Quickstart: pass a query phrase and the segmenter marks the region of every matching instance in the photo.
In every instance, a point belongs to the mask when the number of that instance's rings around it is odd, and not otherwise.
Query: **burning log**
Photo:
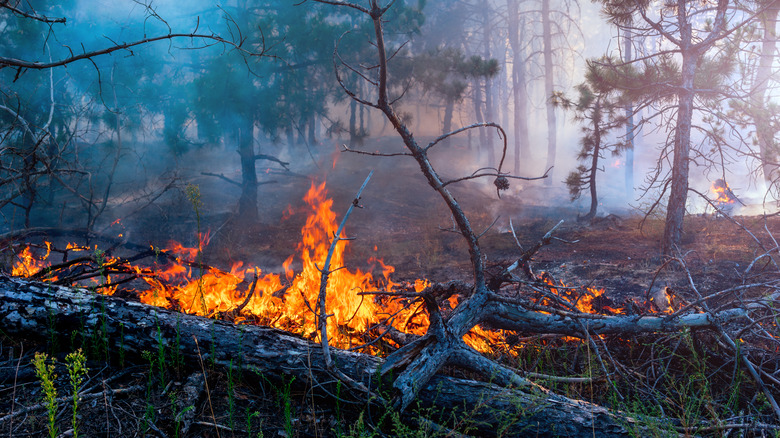
[[[723,204],[733,204],[738,201],[743,206],[745,205],[742,201],[738,199],[724,179],[716,179],[712,184],[711,190],[717,195],[716,202]]]
[[[66,344],[73,329],[104,335],[112,352],[124,351],[126,357],[140,357],[143,350],[154,351],[162,344],[168,349],[174,348],[178,339],[181,354],[195,372],[199,361],[197,342],[204,359],[220,367],[238,366],[244,371],[260,372],[269,377],[296,376],[296,381],[307,382],[320,396],[336,393],[334,379],[326,364],[321,346],[280,330],[257,326],[238,326],[226,322],[180,313],[78,289],[44,283],[0,277],[0,329],[6,335],[40,340],[52,336],[60,337],[61,344]],[[479,427],[473,433],[484,436],[493,436],[501,419],[494,412],[502,412],[513,416],[515,420],[505,434],[516,436],[525,435],[544,436],[563,435],[630,436],[627,428],[635,425],[635,420],[589,403],[560,396],[536,387],[531,391],[515,388],[505,388],[493,384],[436,375],[422,383],[417,396],[421,406],[442,413],[444,421],[448,415],[469,415]],[[376,371],[384,365],[381,358],[331,348],[331,354],[340,372],[367,386],[376,385]]]

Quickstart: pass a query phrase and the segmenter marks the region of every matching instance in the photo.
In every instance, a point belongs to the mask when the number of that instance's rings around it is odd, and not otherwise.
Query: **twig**
[[[201,368],[205,385],[207,397],[212,418],[214,422],[215,430],[218,438],[220,438],[219,428],[216,425],[216,420],[213,408],[211,399],[210,392],[207,380],[207,376],[203,362],[202,356],[200,352],[197,338],[193,334],[193,340],[194,340]]]
[[[244,309],[251,299],[255,291],[258,281],[258,270],[255,266],[254,273],[254,278],[246,297],[242,303],[236,308],[236,313],[241,313],[243,309]]]
[[[336,368],[332,360],[328,343],[327,326],[327,318],[333,315],[327,315],[326,310],[327,282],[331,272],[330,265],[332,257],[338,242],[346,239],[341,237],[346,222],[355,207],[360,207],[359,203],[361,195],[373,174],[373,169],[363,183],[349,207],[336,232],[333,238],[323,266],[321,270],[321,281],[318,299],[319,315],[319,325],[322,349],[326,367],[340,379],[354,388],[366,393],[370,392],[364,385],[351,379]]]
[[[86,401],[96,399],[103,398],[107,392],[112,395],[126,393],[131,393],[137,391],[141,391],[146,388],[143,384],[129,387],[116,389],[110,389],[96,393],[81,394],[79,395],[80,401]],[[14,412],[14,411],[0,418],[0,423],[11,420],[16,416],[28,413],[37,410],[46,408],[48,406],[48,402],[41,402]],[[73,399],[72,394],[67,396],[63,396],[56,399],[56,403],[65,403]]]
[[[9,427],[9,438],[13,438],[13,417],[15,405],[15,398],[17,386],[17,380],[20,366],[23,355],[23,344],[21,344],[20,349],[20,354],[15,371],[13,388],[12,397],[12,402],[10,415],[12,416],[11,421]]]
[[[552,234],[563,224],[564,220],[560,220],[557,224],[548,231],[534,246],[523,253],[519,259],[506,268],[490,282],[489,287],[493,290],[498,290],[503,283],[512,279],[511,273],[518,267],[522,267],[526,276],[533,281],[538,281],[538,279],[529,266],[529,262],[533,255],[537,252],[544,246],[549,244],[553,237]],[[522,250],[513,227],[511,227],[511,219],[510,224],[513,235],[518,246]]]
[[[732,349],[736,352],[743,363],[754,380],[766,397],[773,410],[776,419],[780,420],[780,408],[772,393],[763,381],[761,377],[743,349],[739,348],[731,337],[717,320],[713,317],[713,324],[717,331],[729,346]],[[679,253],[676,259],[681,265],[686,273],[690,286],[701,301],[703,297],[696,286],[689,269]],[[706,301],[702,301],[702,306],[707,313],[712,317],[712,313]]]

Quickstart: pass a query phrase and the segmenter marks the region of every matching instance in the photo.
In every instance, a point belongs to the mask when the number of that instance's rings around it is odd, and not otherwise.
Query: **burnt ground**
[[[659,217],[646,218],[630,209],[601,217],[590,224],[577,223],[578,208],[569,202],[566,194],[537,182],[513,182],[513,188],[498,199],[489,181],[454,187],[455,194],[471,217],[475,230],[487,230],[480,241],[492,273],[511,263],[522,253],[509,230],[510,217],[523,249],[533,245],[562,218],[564,222],[554,235],[562,239],[542,248],[532,260],[535,271],[547,271],[569,285],[605,288],[607,296],[618,303],[632,297],[643,298],[650,286],[669,286],[684,300],[694,300],[687,272],[704,295],[745,281],[745,269],[764,251],[749,233],[729,220],[709,214],[687,217],[682,252],[686,268],[658,257],[664,222]],[[350,425],[361,425],[359,414],[329,403],[312,405],[304,388],[295,383],[259,376],[233,376],[223,370],[208,370],[209,391],[201,388],[190,409],[174,407],[192,387],[186,379],[199,369],[199,364],[171,365],[165,377],[159,378],[153,353],[144,358],[125,358],[99,351],[90,351],[88,393],[100,394],[103,387],[127,389],[127,393],[89,399],[79,408],[80,436],[179,436],[179,413],[192,410],[195,420],[186,436],[319,436],[348,435]],[[386,159],[373,177],[361,201],[364,208],[353,213],[346,232],[357,240],[351,243],[347,261],[350,266],[367,270],[369,257],[379,257],[396,268],[394,280],[424,278],[441,282],[455,279],[470,280],[468,256],[460,236],[446,229],[453,227],[451,217],[410,160]],[[206,263],[224,268],[239,260],[262,267],[265,272],[281,272],[281,264],[295,249],[305,217],[294,212],[302,210],[301,200],[313,178],[271,172],[265,177],[279,182],[261,186],[261,223],[245,224],[229,214],[238,193],[228,185],[223,186],[206,177],[195,177],[203,195],[202,228],[211,230],[212,240],[205,255]],[[0,358],[0,432],[16,436],[41,436],[46,432],[45,410],[21,411],[41,400],[41,389],[30,364],[33,350],[48,351],[58,359],[56,383],[62,396],[68,394],[67,371],[62,365],[71,347],[60,345],[44,345],[1,335],[3,352]],[[182,195],[171,196],[155,214],[137,215],[124,222],[123,228],[135,243],[160,245],[172,238],[192,245],[197,227],[191,206]],[[368,171],[375,166],[377,158],[338,154],[338,164],[332,168],[330,154],[321,160],[319,169],[309,169],[317,182],[325,179],[339,219]],[[734,217],[769,249],[775,246],[769,233],[780,233],[780,218]],[[62,400],[57,419],[60,432],[70,430],[69,404]],[[399,429],[389,426],[390,434],[405,435]],[[586,393],[574,391],[568,395],[586,397]],[[766,267],[758,263],[751,273]]]

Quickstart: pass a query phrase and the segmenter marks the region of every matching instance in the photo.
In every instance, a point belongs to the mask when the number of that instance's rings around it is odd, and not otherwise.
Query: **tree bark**
[[[512,90],[514,109],[514,174],[519,175],[528,169],[526,164],[530,158],[528,117],[528,95],[526,85],[526,64],[521,44],[519,20],[519,13],[518,0],[508,0],[508,21],[509,43],[512,49]]]
[[[593,149],[591,159],[591,165],[588,178],[591,201],[590,210],[581,220],[590,221],[596,216],[598,207],[597,183],[598,163],[600,158],[601,148],[601,113],[600,102],[596,98],[595,106],[592,112],[593,134]]]
[[[689,172],[690,141],[694,103],[694,79],[701,52],[692,44],[692,27],[687,18],[682,16],[679,20],[680,26],[680,49],[682,57],[681,80],[680,89],[677,94],[678,98],[678,106],[674,140],[674,152],[670,193],[667,209],[662,250],[663,255],[670,255],[681,242],[684,218],[686,210]]]
[[[178,347],[186,366],[198,369],[200,360],[213,362],[215,366],[262,373],[268,378],[291,376],[313,388],[323,388],[319,396],[336,393],[334,379],[326,366],[320,346],[280,330],[257,326],[237,326],[227,322],[179,313],[84,290],[4,277],[0,277],[0,329],[4,335],[45,341],[55,337],[65,346],[69,341],[71,332],[76,330],[103,337],[114,354],[123,350],[127,358],[140,358],[143,351],[156,351],[161,344],[168,350]],[[480,382],[435,375],[418,392],[419,405],[437,414],[430,419],[441,424],[461,420],[473,421],[475,429],[469,432],[481,436],[495,436],[501,425],[509,428],[502,431],[505,436],[630,436],[628,428],[640,427],[636,421],[587,402],[571,399],[539,389],[532,392]],[[345,375],[370,387],[376,387],[376,371],[383,365],[380,358],[331,348],[334,361]]]
[[[552,57],[552,38],[550,9],[549,0],[542,0],[543,51],[545,78],[545,102],[547,114],[548,144],[546,170],[554,167],[556,159],[557,145],[557,123],[554,105],[550,99],[553,93],[554,67]],[[546,185],[552,185],[553,181],[554,169],[549,171],[549,178],[546,179]]]
[[[491,59],[490,44],[491,36],[490,11],[490,3],[486,0],[482,4],[483,20],[483,55],[486,62]],[[491,122],[495,120],[494,103],[494,97],[492,82],[490,76],[485,76],[485,117],[486,121]],[[484,142],[481,146],[487,150],[488,154],[488,166],[499,167],[496,161],[495,150],[491,135],[488,134],[486,128],[480,128],[480,133],[484,133]]]
[[[242,189],[239,201],[239,218],[246,223],[253,223],[258,221],[258,182],[256,170],[256,163],[253,136],[253,125],[251,120],[242,120],[240,126],[236,128],[238,145],[238,151],[240,158],[242,173]]]
[[[762,169],[764,178],[767,182],[771,182],[778,177],[777,151],[775,146],[774,135],[777,129],[772,127],[772,113],[766,108],[767,93],[772,74],[772,65],[776,55],[777,34],[776,29],[780,7],[780,0],[772,0],[759,17],[763,34],[762,39],[761,52],[750,99],[752,115],[756,129],[756,138],[758,143]],[[764,4],[759,4],[760,8]]]

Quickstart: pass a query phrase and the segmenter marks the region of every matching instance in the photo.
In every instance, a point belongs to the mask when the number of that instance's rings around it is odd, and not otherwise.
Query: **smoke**
[[[33,222],[39,225],[91,226],[99,230],[119,217],[163,216],[192,223],[191,209],[181,188],[194,183],[209,201],[207,213],[221,219],[235,210],[246,180],[238,150],[248,140],[255,154],[271,156],[287,164],[266,160],[256,161],[261,221],[275,222],[286,206],[300,199],[289,189],[298,178],[332,179],[349,186],[341,156],[342,145],[371,152],[403,152],[402,143],[380,112],[350,102],[334,77],[332,55],[336,40],[348,29],[352,32],[341,41],[342,55],[355,66],[370,66],[373,61],[366,45],[365,22],[332,7],[305,3],[299,6],[237,0],[223,4],[209,1],[104,2],[84,1],[35,9],[48,15],[67,17],[68,25],[31,23],[6,13],[0,17],[0,33],[10,43],[2,55],[44,62],[169,33],[213,33],[240,44],[248,52],[266,49],[265,57],[251,57],[231,46],[202,39],[178,38],[130,48],[46,71],[25,70],[16,80],[14,70],[2,70],[2,105],[20,109],[30,125],[43,129],[51,107],[55,114],[50,130],[59,150],[55,162],[64,177],[35,179]],[[430,151],[434,164],[446,178],[460,178],[483,168],[497,168],[507,141],[503,172],[514,172],[515,140],[513,85],[513,49],[508,42],[507,1],[483,2],[428,2],[419,28],[405,28],[403,23],[391,23],[391,50],[399,49],[391,65],[394,96],[403,96],[396,107],[423,146],[442,134],[448,117],[446,99],[431,86],[423,87],[417,55],[457,48],[465,60],[475,56],[498,61],[498,72],[488,80],[456,70],[441,77],[441,83],[463,82],[464,90],[452,106],[451,130],[476,123],[475,98],[484,118],[489,114],[506,129],[506,140],[493,129],[474,129],[460,134]],[[572,203],[563,180],[578,164],[582,123],[558,108],[557,157],[550,181],[511,180],[510,189],[497,199],[491,177],[458,185],[458,191],[470,190],[487,199],[486,209],[494,218],[502,214],[501,230],[511,217],[554,210],[561,215],[585,214],[590,206],[586,195]],[[661,164],[661,176],[669,173],[669,157],[660,159],[669,130],[646,125],[636,138],[633,191],[626,191],[625,156],[604,157],[598,177],[600,214],[626,214],[661,192],[642,180]],[[602,20],[596,5],[587,2],[567,12],[576,19],[567,35],[557,36],[553,88],[569,96],[583,79],[585,60],[608,53],[619,54],[615,31]],[[533,4],[521,7],[524,50],[530,151],[521,157],[522,177],[540,177],[546,170],[548,141],[545,87],[538,26],[533,24]],[[755,212],[767,188],[753,179],[754,164],[730,158],[726,180],[748,207],[735,207],[735,212]],[[704,165],[691,168],[691,187],[708,195],[711,181],[725,176]],[[342,68],[343,84],[359,96],[372,98],[369,84]],[[22,227],[21,200],[2,207],[7,229]],[[19,124],[5,111],[3,145],[15,148]],[[478,12],[488,5],[490,44],[486,48]],[[393,172],[394,160],[372,159],[363,165]],[[691,195],[689,213],[708,212],[705,201]],[[412,17],[416,2],[399,2],[395,7]],[[6,197],[27,190],[17,184],[3,188]],[[624,132],[613,132],[606,141],[619,141]],[[392,191],[396,185],[389,178],[383,190]],[[161,232],[183,232],[172,227]]]

